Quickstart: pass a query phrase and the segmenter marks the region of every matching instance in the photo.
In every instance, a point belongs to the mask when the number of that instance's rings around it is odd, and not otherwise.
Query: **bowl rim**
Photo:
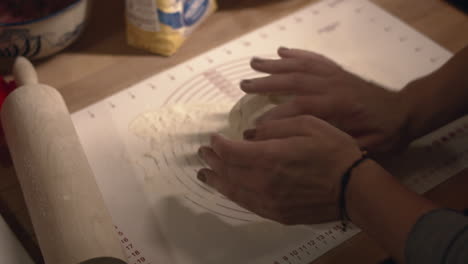
[[[78,4],[79,2],[86,1],[84,0],[75,0],[69,5],[64,8],[49,14],[43,17],[37,18],[35,19],[18,22],[6,23],[1,23],[0,21],[0,25],[1,27],[18,26],[31,24],[45,20],[58,15],[72,8]]]

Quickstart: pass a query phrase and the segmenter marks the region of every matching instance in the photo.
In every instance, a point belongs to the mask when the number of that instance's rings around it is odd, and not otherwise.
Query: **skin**
[[[213,187],[238,204],[264,217],[286,224],[314,224],[337,219],[339,210],[338,197],[342,175],[352,163],[361,157],[363,147],[374,153],[404,148],[412,140],[467,113],[468,79],[465,72],[468,67],[468,48],[461,51],[439,70],[425,77],[410,83],[398,93],[390,92],[347,72],[331,61],[315,53],[281,48],[278,52],[281,58],[276,60],[253,59],[252,68],[271,75],[267,77],[243,81],[241,87],[246,93],[275,94],[289,94],[294,96],[293,100],[282,104],[260,117],[256,129],[245,131],[245,141],[233,141],[214,134],[210,145],[200,147],[199,154],[210,167],[199,170],[198,179]],[[405,242],[412,227],[423,214],[438,208],[436,204],[408,190],[374,160],[367,159],[352,171],[350,181],[346,191],[346,208],[352,221],[377,241],[398,261],[403,263]]]
[[[404,137],[409,109],[398,94],[384,89],[375,84],[363,80],[357,76],[346,71],[332,61],[318,54],[300,50],[279,48],[278,53],[281,59],[277,60],[270,60],[255,58],[251,62],[252,69],[269,74],[269,76],[241,82],[241,89],[247,93],[268,94],[294,94],[293,99],[276,107],[268,112],[257,121],[260,123],[272,120],[301,115],[312,115],[325,120],[354,137],[360,146],[372,152],[386,152],[407,146],[409,138]]]
[[[258,134],[257,141],[232,141],[217,135],[212,138],[211,147],[202,147],[199,154],[210,166],[213,170],[202,170],[200,174],[207,174],[206,183],[219,190],[229,198],[264,217],[272,219],[285,224],[300,224],[304,222],[323,222],[338,219],[338,211],[336,205],[339,194],[339,183],[341,176],[350,164],[361,156],[361,152],[353,139],[348,135],[336,129],[324,121],[311,116],[301,116],[280,120],[272,121],[258,127]],[[309,208],[315,208],[319,213],[311,214]],[[247,180],[240,179],[238,175],[243,175]],[[333,153],[333,155],[322,155],[322,153]]]

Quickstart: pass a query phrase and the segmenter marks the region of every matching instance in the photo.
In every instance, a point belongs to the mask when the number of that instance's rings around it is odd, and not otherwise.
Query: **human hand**
[[[361,157],[361,152],[355,141],[348,135],[325,122],[312,116],[300,116],[286,119],[265,121],[254,130],[249,132],[253,141],[232,141],[218,135],[213,136],[209,147],[201,147],[198,153],[211,169],[205,168],[199,171],[198,178],[230,199],[247,209],[263,217],[277,221],[284,224],[314,224],[338,219],[339,215],[338,203],[341,177],[351,164]]]
[[[258,123],[301,115],[313,115],[330,123],[354,137],[360,146],[372,152],[385,152],[405,147],[409,142],[405,131],[408,120],[408,106],[400,94],[384,89],[373,83],[366,81],[342,68],[332,61],[316,53],[294,49],[279,48],[278,53],[281,58],[277,60],[254,58],[251,63],[251,67],[256,70],[270,75],[265,77],[248,80],[241,82],[241,89],[247,93],[268,94],[272,95],[283,94],[293,95],[291,99],[282,103],[259,118]]]

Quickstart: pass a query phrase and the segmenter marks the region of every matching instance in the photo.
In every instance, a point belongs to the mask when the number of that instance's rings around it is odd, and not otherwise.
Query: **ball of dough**
[[[256,119],[279,104],[291,99],[291,96],[287,95],[282,96],[274,95],[265,95],[247,94],[240,99],[234,106],[230,112],[229,117],[230,135],[228,136],[234,139],[243,139],[243,132],[248,129],[251,129],[256,127],[255,123]]]

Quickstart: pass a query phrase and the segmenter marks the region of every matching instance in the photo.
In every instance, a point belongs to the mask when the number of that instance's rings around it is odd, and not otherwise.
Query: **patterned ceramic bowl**
[[[0,23],[0,58],[5,57],[10,57],[23,56],[32,59],[37,59],[49,56],[58,52],[65,48],[74,42],[79,36],[82,33],[87,16],[88,10],[89,0],[77,0],[67,7],[61,10],[38,19],[23,22],[11,23]]]

